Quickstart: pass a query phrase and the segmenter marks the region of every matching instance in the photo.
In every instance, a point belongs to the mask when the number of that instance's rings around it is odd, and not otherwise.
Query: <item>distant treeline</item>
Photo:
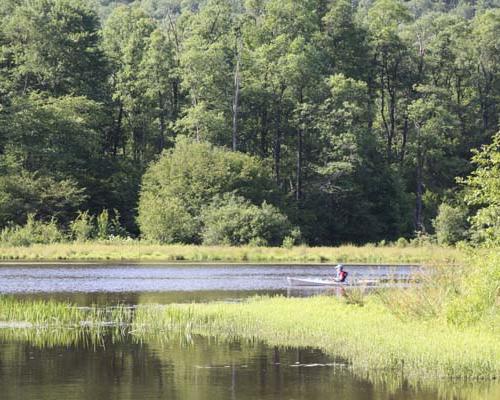
[[[105,236],[96,217],[113,219],[113,234],[139,236],[158,241],[217,244],[314,244],[361,243],[436,234],[441,244],[471,239],[485,241],[500,237],[499,135],[500,67],[500,14],[497,1],[301,0],[147,0],[138,1],[38,0],[1,0],[0,5],[0,228],[5,238],[19,231],[21,226],[61,228],[75,237]]]

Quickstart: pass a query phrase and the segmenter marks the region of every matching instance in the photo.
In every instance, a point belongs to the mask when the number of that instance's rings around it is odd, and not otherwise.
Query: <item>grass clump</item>
[[[80,307],[67,303],[59,302],[52,300],[40,300],[36,301],[26,300],[20,300],[10,297],[0,296],[0,321],[5,326],[46,327],[63,328],[72,327],[94,327],[111,324],[116,325],[128,323],[131,321],[132,311],[128,308],[121,306],[109,308],[100,308],[95,306],[87,307]]]

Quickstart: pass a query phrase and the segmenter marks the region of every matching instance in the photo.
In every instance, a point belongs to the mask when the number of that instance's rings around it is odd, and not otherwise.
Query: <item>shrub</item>
[[[269,200],[273,195],[274,183],[267,168],[258,159],[241,153],[228,151],[203,142],[196,142],[182,137],[177,140],[175,148],[163,153],[159,160],[151,165],[144,176],[140,194],[138,220],[141,232],[144,238],[168,243],[175,242],[195,243],[200,241],[202,227],[200,220],[202,209],[212,202],[214,197],[225,193],[232,192],[249,200],[255,204],[261,204],[263,200]]]
[[[106,240],[108,237],[110,233],[109,213],[107,209],[104,209],[101,213],[97,215],[96,222],[96,229],[97,239],[102,240]]]
[[[193,217],[187,210],[182,201],[174,197],[162,199],[160,198],[149,199],[147,203],[151,209],[147,211],[143,210],[140,214],[140,222],[142,235],[149,240],[170,244],[173,243],[194,243],[199,241],[199,233],[200,229],[198,220]]]
[[[446,305],[446,316],[448,321],[458,325],[469,325],[474,323],[489,316],[496,319],[494,323],[498,326],[498,317],[497,313],[500,294],[500,253],[495,250],[486,253],[482,252],[474,255],[470,260],[470,264],[475,268],[468,268],[463,275],[453,297]]]
[[[435,244],[435,239],[433,236],[423,232],[416,232],[415,234],[416,236],[412,239],[410,240],[410,244],[411,246],[420,247],[424,247],[426,246]]]
[[[301,233],[300,228],[296,227],[291,230],[291,231],[289,235],[288,235],[284,238],[282,246],[285,248],[290,249],[294,246],[300,244],[301,237]]]
[[[114,208],[113,213],[114,214],[109,223],[108,228],[108,239],[113,238],[113,239],[120,238],[129,238],[128,232],[127,231],[123,226],[120,221],[120,214],[118,210]]]
[[[395,243],[396,247],[400,248],[404,248],[409,246],[409,244],[408,240],[403,237],[400,237]]]
[[[242,197],[231,194],[227,194],[221,197],[217,197],[202,213],[203,229],[203,243],[209,245],[243,245],[247,244],[256,245],[280,245],[287,234],[291,236],[292,230],[289,221],[277,208],[265,202],[261,206],[257,206]]]
[[[27,223],[23,226],[14,226],[6,228],[0,232],[0,242],[6,244],[14,246],[29,246],[33,244],[47,244],[60,242],[64,240],[65,238],[64,234],[60,231],[54,219],[49,222],[36,221],[33,214],[28,215]]]
[[[94,216],[89,215],[88,211],[81,212],[80,210],[75,220],[70,223],[70,230],[72,239],[79,241],[86,241],[92,238],[94,234],[95,229],[94,224]]]
[[[452,245],[467,238],[467,210],[463,207],[454,207],[444,203],[439,206],[437,218],[433,221],[436,232],[437,242],[441,245]]]

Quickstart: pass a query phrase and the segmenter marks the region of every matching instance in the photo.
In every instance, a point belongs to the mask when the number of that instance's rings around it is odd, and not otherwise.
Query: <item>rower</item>
[[[346,279],[348,274],[345,270],[344,272],[343,266],[342,264],[338,264],[335,269],[336,269],[336,275],[334,279],[338,282],[345,282]]]

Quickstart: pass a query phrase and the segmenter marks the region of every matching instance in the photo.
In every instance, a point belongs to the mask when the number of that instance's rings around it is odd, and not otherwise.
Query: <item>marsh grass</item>
[[[461,328],[439,323],[434,320],[403,321],[388,311],[385,306],[373,298],[367,298],[363,307],[348,305],[335,298],[320,296],[306,299],[274,298],[256,298],[241,304],[222,303],[139,307],[134,318],[134,335],[145,339],[173,331],[182,332],[186,335],[198,334],[232,339],[236,337],[263,340],[269,345],[301,347],[308,346],[318,347],[330,354],[348,359],[354,369],[365,370],[370,369],[396,371],[412,376],[490,379],[500,375],[500,338],[497,332],[481,327]]]
[[[348,245],[336,247],[316,247],[296,246],[291,248],[273,247],[259,247],[245,246],[237,247],[181,245],[160,245],[131,240],[118,242],[88,242],[58,243],[26,247],[0,246],[0,260],[7,261],[135,261],[139,262],[166,261],[213,262],[270,263],[336,263],[340,262],[363,263],[417,263],[454,264],[463,261],[465,255],[463,251],[455,248],[430,245],[419,247],[403,247],[392,246],[378,247],[371,245],[360,246]]]
[[[334,356],[347,359],[354,370],[376,370],[401,373],[413,377],[442,377],[488,379],[500,376],[500,339],[498,330],[493,326],[478,324],[471,327],[456,327],[436,318],[403,320],[389,310],[377,297],[370,296],[363,298],[363,306],[348,304],[342,299],[324,296],[308,298],[258,297],[242,303],[222,303],[162,305],[143,305],[132,309],[120,306],[111,308],[79,307],[52,301],[21,301],[10,298],[0,298],[0,321],[31,323],[30,328],[16,329],[14,325],[0,329],[0,338],[4,340],[25,340],[40,346],[73,345],[104,346],[111,334],[112,342],[120,341],[131,334],[137,343],[175,340],[189,343],[193,335],[211,336],[217,340],[248,340],[263,341],[270,346],[309,347],[319,348]]]
[[[128,307],[122,306],[108,307],[99,307],[95,306],[87,307],[78,307],[72,304],[59,302],[52,300],[40,300],[36,301],[24,300],[18,300],[12,297],[0,296],[0,320],[7,329],[10,323],[20,323],[37,328],[78,327],[89,327],[96,328],[111,325],[122,325],[130,323],[132,318],[133,310]]]

